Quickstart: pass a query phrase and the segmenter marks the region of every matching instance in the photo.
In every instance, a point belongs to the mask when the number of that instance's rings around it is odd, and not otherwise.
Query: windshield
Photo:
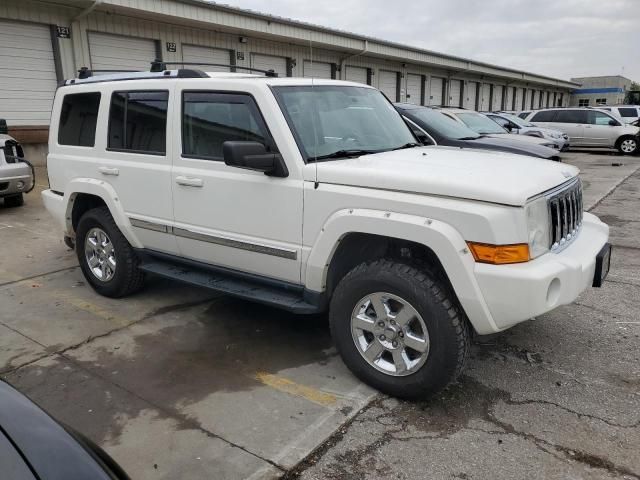
[[[273,87],[274,91],[305,160],[310,161],[332,158],[344,158],[350,156],[391,150],[415,145],[416,139],[395,109],[379,91],[369,88],[350,86],[321,86],[293,86]]]
[[[456,116],[470,128],[480,134],[503,134],[508,133],[504,129],[495,122],[487,117],[478,113],[472,112],[466,112],[462,113],[456,113]]]
[[[459,140],[464,139],[473,139],[480,138],[480,135],[466,126],[454,120],[438,111],[426,108],[413,108],[415,109],[406,110],[405,114],[410,117],[421,127],[428,131],[432,130],[438,134],[446,138]]]
[[[515,115],[511,114],[500,114],[500,116],[509,120],[513,123],[521,127],[535,127],[535,125]]]

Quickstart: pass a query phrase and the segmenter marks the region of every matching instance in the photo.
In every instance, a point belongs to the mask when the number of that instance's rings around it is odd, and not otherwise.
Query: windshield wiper
[[[374,153],[379,153],[379,150],[348,149],[343,149],[329,154],[313,157],[308,160],[313,161],[318,161],[328,159],[351,158]]]
[[[412,148],[422,146],[424,146],[417,143],[411,142],[409,143],[407,143],[399,147],[391,149],[391,151],[394,151],[404,149]]]

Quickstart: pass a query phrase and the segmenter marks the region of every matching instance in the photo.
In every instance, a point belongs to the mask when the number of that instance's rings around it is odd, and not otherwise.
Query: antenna
[[[311,115],[314,135],[314,157],[316,160],[314,161],[315,177],[314,188],[317,189],[319,185],[318,180],[318,163],[317,159],[318,155],[318,135],[316,121],[316,115]],[[315,75],[313,64],[313,46],[311,36],[309,33],[310,62],[311,68],[311,85],[312,91],[314,87]],[[313,99],[313,94],[311,98]],[[304,70],[304,63],[303,68]]]

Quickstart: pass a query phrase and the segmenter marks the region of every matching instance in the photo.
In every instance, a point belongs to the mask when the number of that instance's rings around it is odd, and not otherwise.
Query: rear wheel
[[[336,288],[331,302],[330,321],[333,338],[346,365],[363,381],[385,393],[402,398],[421,398],[437,392],[456,379],[462,371],[469,345],[469,328],[465,317],[456,304],[455,298],[442,283],[427,272],[409,265],[388,260],[379,260],[357,266],[343,278]]]
[[[638,153],[638,138],[632,136],[622,137],[622,138],[618,140],[617,148],[620,153],[624,155],[630,155]]]
[[[18,193],[20,194],[12,195],[4,197],[4,203],[5,207],[11,208],[18,207],[22,206],[24,203],[24,197],[22,193]]]
[[[144,275],[138,268],[139,260],[135,252],[117,226],[107,207],[100,207],[87,211],[79,220],[76,235],[76,252],[81,268],[86,279],[99,294],[109,297],[122,297],[133,293],[143,287]]]

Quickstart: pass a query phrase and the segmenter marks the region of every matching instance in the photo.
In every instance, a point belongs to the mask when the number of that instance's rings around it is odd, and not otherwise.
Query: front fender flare
[[[335,212],[325,223],[308,256],[306,272],[306,289],[321,292],[326,289],[326,282],[329,265],[342,239],[351,233],[364,233],[406,240],[424,245],[432,250],[439,259],[468,318],[478,333],[492,333],[500,330],[496,325],[486,304],[474,274],[475,261],[469,251],[465,240],[455,228],[444,222],[419,216],[365,209],[346,209]]]

